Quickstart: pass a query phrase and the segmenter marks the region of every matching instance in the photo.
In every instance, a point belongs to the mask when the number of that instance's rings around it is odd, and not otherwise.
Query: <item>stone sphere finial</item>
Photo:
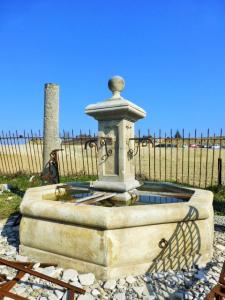
[[[123,98],[120,96],[120,92],[124,89],[125,85],[125,83],[124,79],[120,76],[113,76],[110,80],[109,78],[108,85],[109,89],[112,91],[113,95],[111,98],[112,99]]]

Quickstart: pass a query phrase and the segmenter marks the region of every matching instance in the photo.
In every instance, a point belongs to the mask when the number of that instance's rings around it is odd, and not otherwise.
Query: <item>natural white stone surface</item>
[[[50,267],[42,268],[38,267],[40,268],[36,268],[36,272],[37,271],[45,275],[53,277],[57,277],[57,275],[62,271],[57,270],[55,267],[51,266]]]
[[[62,290],[56,289],[54,292],[58,299],[62,299],[64,295],[64,291]]]
[[[87,273],[89,274],[82,274],[78,276],[79,280],[81,284],[82,285],[86,286],[87,285],[92,285],[94,283],[95,279],[95,275],[91,273]]]
[[[83,288],[83,287],[79,281],[73,281],[69,283],[74,286],[79,288]]]
[[[121,293],[116,293],[113,298],[113,300],[126,300],[126,296],[125,292]]]
[[[27,262],[28,260],[29,259],[25,256],[20,255],[16,255],[16,261],[21,262]]]
[[[101,294],[98,289],[93,289],[91,293],[94,297],[96,297],[100,295]]]
[[[141,297],[144,291],[144,286],[139,286],[141,287],[137,286],[134,286],[133,289],[139,298]]]
[[[72,269],[68,269],[63,272],[62,280],[66,282],[73,281],[77,281],[78,279],[78,272],[76,270]]]
[[[126,280],[129,284],[133,284],[136,280],[133,276],[128,276],[127,278],[126,276]]]
[[[48,296],[48,300],[59,300],[59,299],[56,295],[52,294]]]
[[[88,294],[84,295],[77,296],[79,297],[76,299],[81,300],[94,300],[95,299],[92,295]]]
[[[109,280],[105,282],[104,287],[106,290],[114,290],[116,286],[116,280]]]

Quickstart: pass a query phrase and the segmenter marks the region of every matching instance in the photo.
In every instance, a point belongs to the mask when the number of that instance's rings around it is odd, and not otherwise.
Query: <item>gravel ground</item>
[[[214,216],[214,223],[217,225],[225,226],[225,216]]]
[[[126,300],[141,299],[145,300],[168,299],[193,299],[202,300],[218,280],[223,263],[225,260],[225,217],[215,216],[215,223],[214,256],[210,263],[204,268],[199,269],[195,267],[191,269],[177,272],[172,271],[162,272],[140,276],[130,276],[116,280],[111,280],[104,282],[96,280],[94,274],[78,274],[75,270],[69,269],[65,270],[51,266],[47,268],[40,268],[39,264],[35,265],[34,269],[47,275],[63,280],[86,290],[86,295],[76,295],[75,299],[82,300],[108,299],[117,300]],[[32,300],[67,300],[67,294],[63,289],[45,281],[26,274],[20,282],[14,287],[12,291],[22,296]],[[0,223],[0,257],[11,260],[27,261],[27,257],[23,257],[18,254],[18,247],[19,243],[18,232],[18,226],[13,226],[15,217],[11,217],[6,224]],[[15,275],[15,271],[4,266],[0,266],[0,273],[5,274],[9,280]],[[6,296],[4,299],[9,300]]]

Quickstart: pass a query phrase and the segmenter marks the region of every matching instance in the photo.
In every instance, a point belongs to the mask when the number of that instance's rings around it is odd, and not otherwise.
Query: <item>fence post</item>
[[[219,186],[222,185],[222,158],[218,158],[218,184]]]

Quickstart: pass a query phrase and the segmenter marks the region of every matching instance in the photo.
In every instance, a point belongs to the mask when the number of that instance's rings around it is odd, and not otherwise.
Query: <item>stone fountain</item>
[[[99,130],[97,143],[98,149],[99,177],[96,182],[59,184],[28,189],[24,197],[20,208],[22,215],[20,227],[20,253],[41,262],[56,263],[60,266],[67,268],[74,268],[81,272],[92,272],[100,279],[118,278],[130,274],[134,275],[171,269],[176,270],[194,265],[202,266],[211,260],[213,251],[213,210],[212,206],[213,194],[209,191],[178,186],[173,184],[146,182],[141,186],[135,178],[133,153],[134,141],[134,123],[146,115],[145,111],[131,102],[122,98],[120,94],[124,87],[124,80],[118,75],[109,81],[109,87],[113,94],[112,98],[86,107],[86,113],[98,120]],[[76,195],[73,202],[66,201],[67,196],[80,189],[85,189],[91,194],[90,198],[98,197],[99,202],[77,202]],[[172,201],[161,194],[176,194],[177,198]],[[154,202],[155,197],[161,201]],[[103,197],[98,196],[103,193]]]
[[[108,85],[113,94],[111,98],[99,103],[86,106],[85,113],[95,118],[98,122],[99,149],[98,153],[99,169],[98,168],[99,179],[93,183],[93,188],[98,190],[113,191],[119,193],[112,199],[122,201],[128,201],[135,196],[135,189],[141,185],[135,178],[134,156],[128,156],[129,150],[133,148],[134,140],[134,123],[138,120],[145,117],[146,113],[143,109],[131,102],[123,98],[119,93],[124,89],[125,83],[121,76],[116,76],[109,80]]]

